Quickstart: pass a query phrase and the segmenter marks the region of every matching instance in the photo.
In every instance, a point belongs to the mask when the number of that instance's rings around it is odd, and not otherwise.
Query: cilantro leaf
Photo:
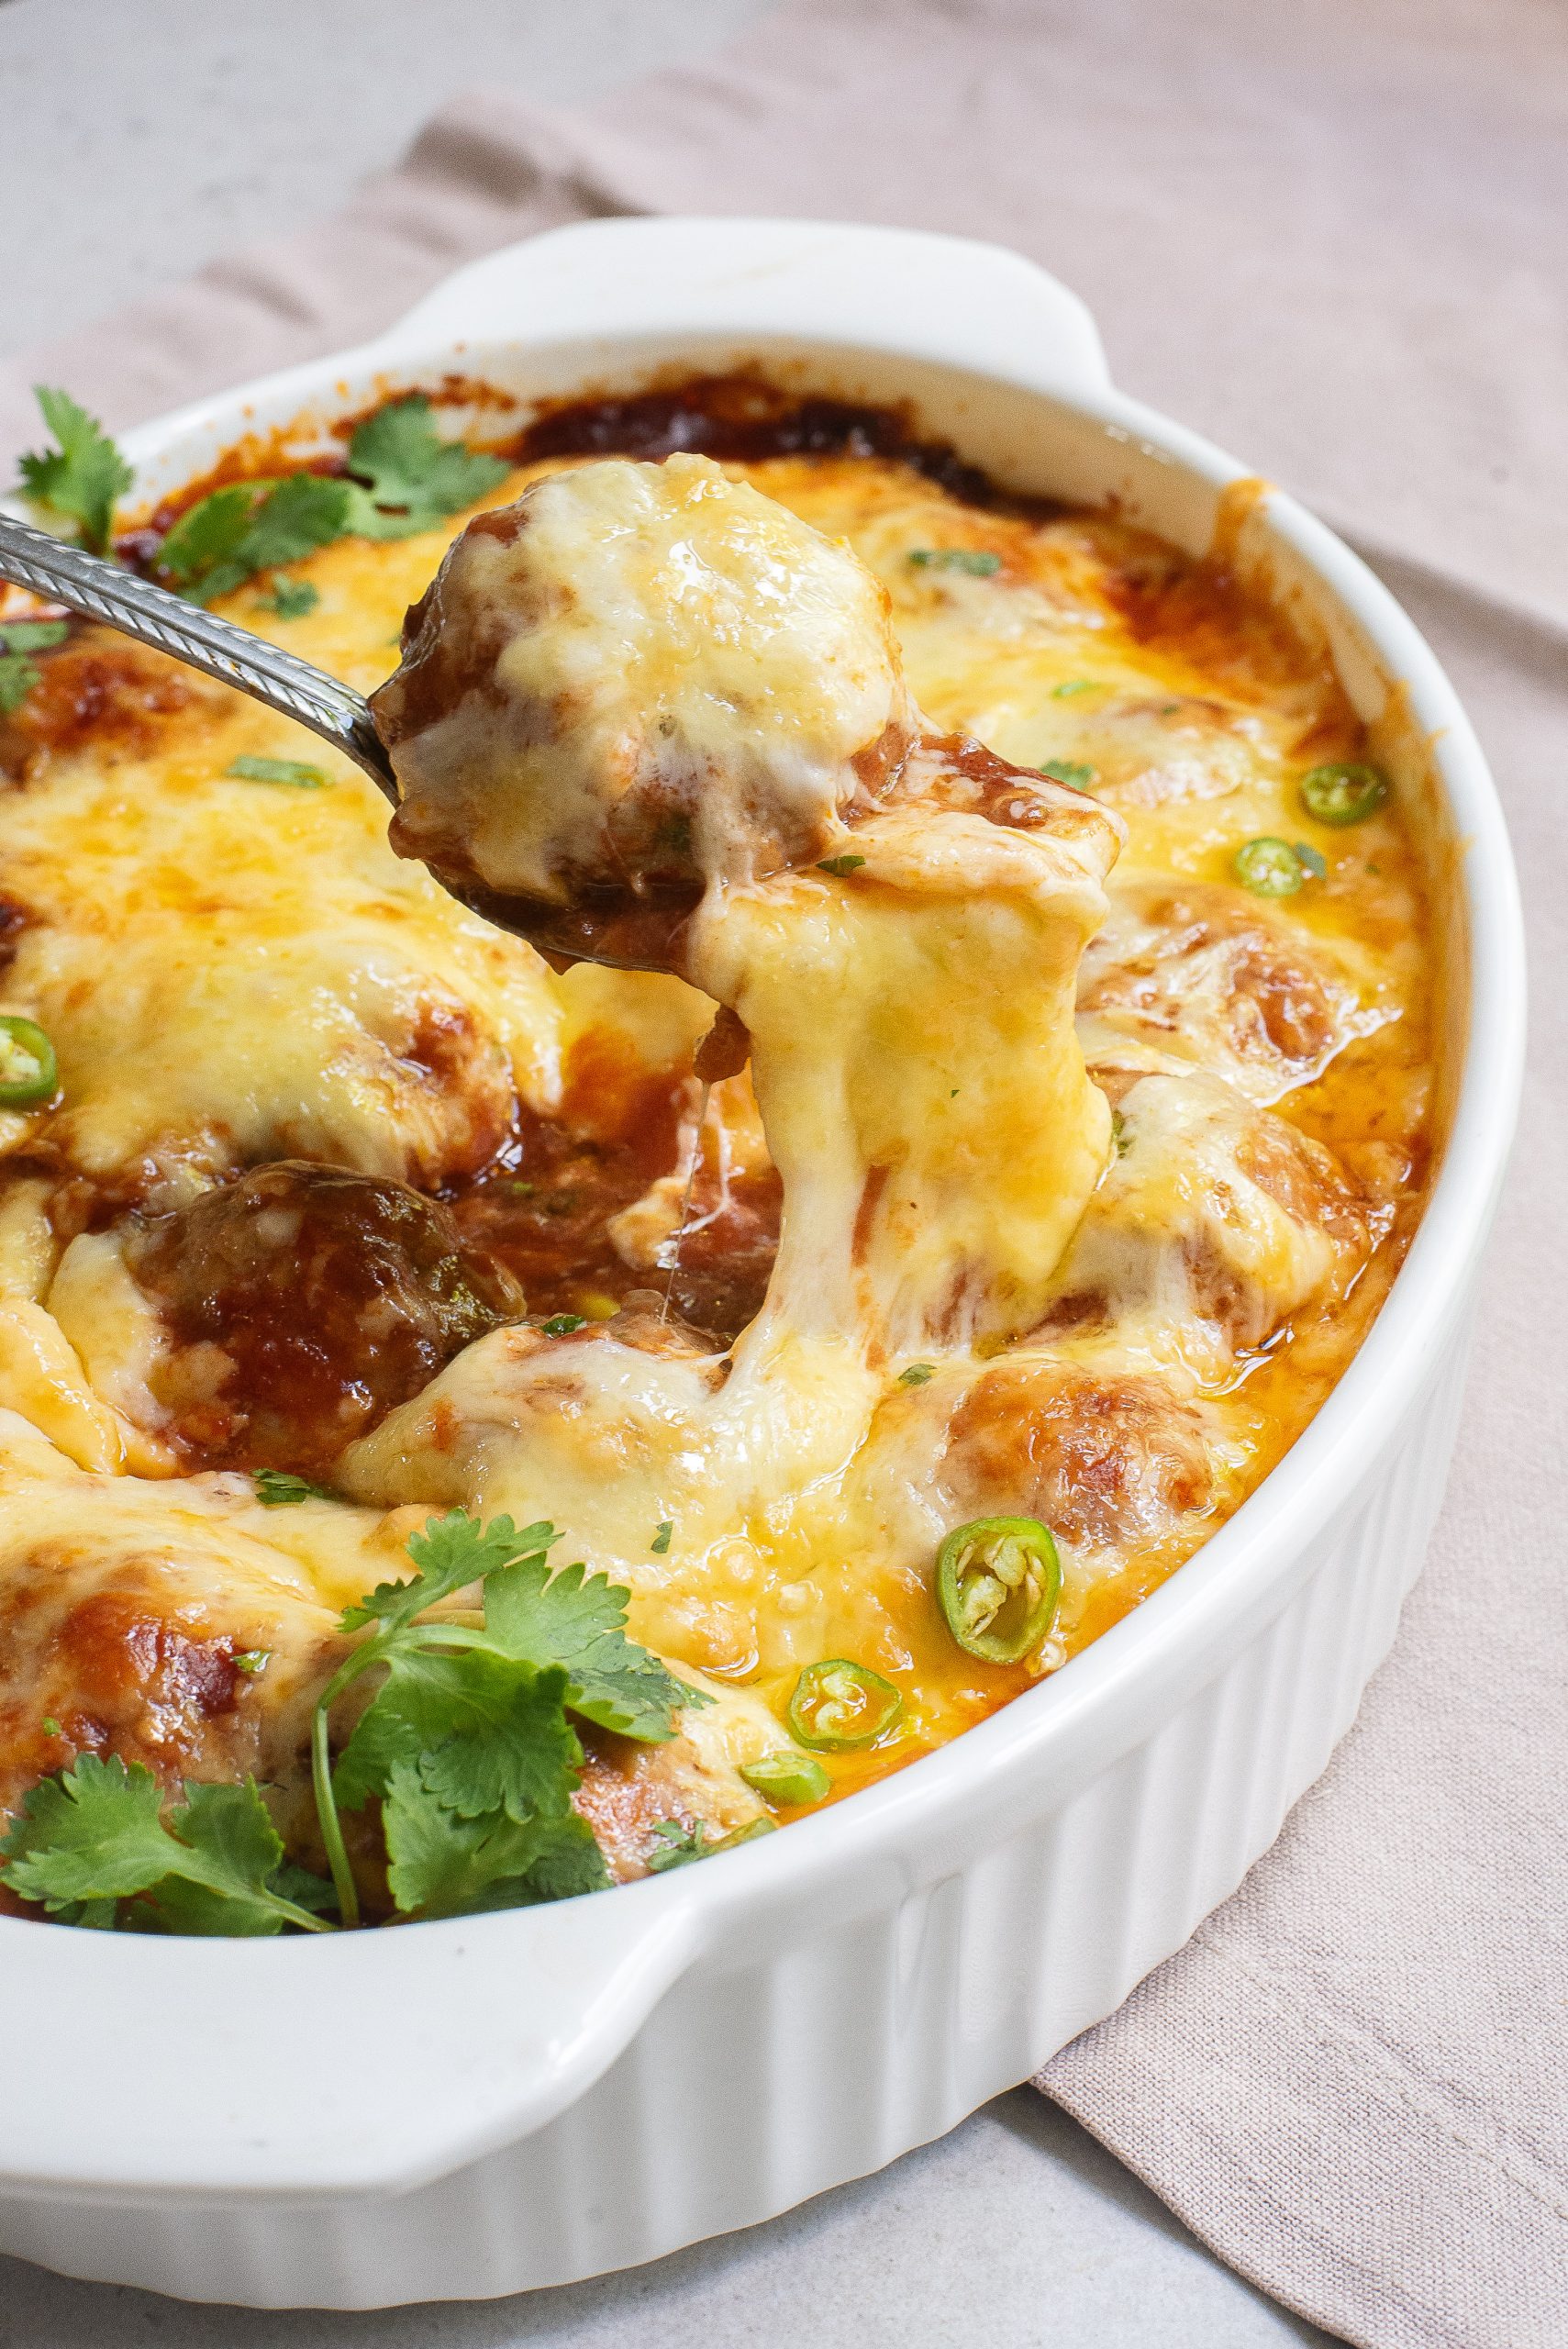
[[[510,470],[506,461],[439,438],[431,420],[429,401],[418,393],[384,407],[358,426],[350,443],[348,469],[361,485],[352,492],[348,528],[372,539],[397,539],[426,530],[445,517],[462,511],[501,483]]]
[[[89,414],[60,388],[34,386],[39,407],[56,446],[20,458],[21,481],[28,500],[60,518],[75,523],[78,540],[92,552],[105,553],[109,548],[115,500],[132,482],[134,473],[113,440]]]
[[[0,643],[8,653],[22,654],[54,648],[63,641],[68,633],[68,624],[62,621],[15,621],[0,625]]]
[[[250,529],[253,514],[267,485],[251,482],[228,484],[197,502],[178,518],[163,538],[155,559],[157,571],[183,593],[195,590],[198,582],[210,581],[223,570],[234,568],[234,559]],[[236,573],[233,584],[245,575],[242,566]]]
[[[537,1664],[557,1664],[564,1667],[568,1682],[566,1702],[570,1709],[599,1726],[645,1742],[664,1742],[675,1734],[675,1713],[712,1701],[706,1694],[673,1675],[655,1656],[625,1638],[627,1591],[601,1575],[588,1576],[581,1562],[551,1575],[542,1556],[530,1556],[489,1575],[484,1587],[485,1637],[506,1656]]]
[[[611,1881],[606,1859],[588,1821],[573,1811],[562,1820],[550,1822],[545,1848],[530,1870],[528,1880],[529,1894],[537,1900],[551,1900],[571,1898],[608,1887]]]
[[[263,607],[282,619],[290,620],[306,617],[314,612],[319,602],[319,592],[312,583],[281,576],[275,581],[270,593],[260,599]]]
[[[238,1786],[185,1785],[185,1804],[162,1820],[162,1791],[149,1769],[89,1754],[32,1788],[0,1850],[0,1876],[14,1892],[55,1912],[145,1895],[154,1920],[176,1932],[270,1934],[290,1922],[318,1930],[317,1919],[278,1891],[272,1881],[283,1859],[283,1845],[253,1779]]]
[[[39,681],[39,672],[28,654],[58,646],[69,633],[66,622],[16,621],[0,625],[0,715],[13,715]]]
[[[146,1894],[147,1904],[163,1929],[185,1934],[270,1934],[279,1931],[284,1919],[274,1907],[253,1896],[263,1892],[284,1859],[283,1843],[252,1780],[243,1785],[186,1785],[186,1807],[171,1814],[171,1827],[209,1862],[216,1875],[205,1880],[171,1871]]]
[[[558,1538],[550,1523],[540,1521],[517,1531],[509,1517],[500,1516],[483,1526],[461,1509],[428,1520],[423,1531],[410,1537],[406,1548],[418,1573],[408,1580],[384,1584],[344,1612],[339,1629],[345,1633],[376,1621],[389,1630],[408,1625],[417,1614],[471,1583],[483,1580],[516,1559],[541,1553]]]
[[[336,1497],[323,1487],[295,1475],[269,1468],[264,1468],[252,1473],[256,1497],[262,1506],[270,1508],[301,1504],[310,1498],[329,1499]]]
[[[390,1772],[383,1804],[383,1821],[389,1855],[388,1884],[399,1911],[431,1916],[462,1914],[567,1897],[608,1886],[608,1870],[590,1828],[577,1814],[519,1822],[495,1812],[473,1819],[460,1818],[441,1802],[426,1766],[399,1761]]]
[[[345,534],[351,500],[350,485],[341,479],[301,471],[283,481],[261,504],[238,553],[252,571],[269,569],[296,562]]]
[[[17,710],[39,681],[39,673],[35,663],[20,652],[0,653],[0,715],[10,716]]]
[[[582,1749],[563,1713],[566,1675],[556,1666],[541,1670],[475,1648],[461,1653],[418,1646],[410,1642],[389,1649],[387,1679],[361,1715],[338,1761],[332,1783],[339,1804],[353,1809],[384,1789],[395,1764],[417,1764],[428,1788],[450,1809],[469,1820],[496,1810],[521,1823],[536,1817],[564,1816],[581,1768]]]
[[[1045,776],[1074,790],[1086,791],[1095,779],[1095,770],[1092,765],[1084,763],[1062,760],[1054,760],[1043,763],[1039,771]]]

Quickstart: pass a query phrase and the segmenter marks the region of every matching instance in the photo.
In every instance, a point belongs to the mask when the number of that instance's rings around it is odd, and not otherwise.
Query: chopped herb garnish
[[[990,576],[1001,568],[1001,557],[992,551],[954,547],[940,549],[921,549],[910,551],[907,560],[916,567],[962,572],[978,576]]]
[[[657,1821],[651,1831],[661,1840],[648,1854],[646,1863],[650,1873],[662,1873],[707,1856],[711,1848],[705,1825],[700,1820],[688,1826],[674,1819]]]
[[[226,778],[236,779],[310,790],[328,787],[329,779],[322,770],[309,763],[246,754],[233,759],[224,772]]]
[[[253,1480],[257,1497],[263,1507],[274,1508],[298,1505],[309,1499],[331,1500],[336,1497],[325,1488],[292,1473],[265,1468],[253,1473]]]
[[[17,709],[39,681],[39,673],[29,654],[57,646],[69,633],[65,622],[16,622],[0,625],[0,715],[11,715]]]
[[[21,456],[19,471],[28,500],[56,518],[74,524],[73,537],[91,552],[109,551],[115,500],[133,481],[133,470],[98,422],[60,388],[34,386],[39,405],[56,446]]]
[[[862,867],[867,861],[863,855],[856,853],[845,853],[819,862],[816,869],[836,876],[844,876]]]
[[[257,1649],[235,1653],[232,1659],[235,1668],[249,1676],[254,1676],[261,1673],[270,1660],[272,1652],[264,1649]]]
[[[700,1820],[688,1828],[676,1819],[656,1822],[651,1832],[662,1840],[645,1857],[649,1872],[655,1874],[713,1856],[773,1831],[774,1821],[765,1817],[761,1817],[709,1842],[706,1826]]]
[[[63,641],[68,633],[68,624],[62,621],[14,621],[0,625],[0,642],[10,654],[24,654],[54,648]]]
[[[1043,763],[1039,771],[1043,775],[1076,791],[1085,792],[1095,780],[1095,769],[1091,765],[1083,763],[1062,760],[1056,760]]]
[[[312,583],[279,576],[269,593],[260,599],[262,607],[286,621],[306,617],[314,612],[319,602],[319,592]]]
[[[35,663],[18,652],[0,654],[0,715],[10,716],[20,707],[38,682],[39,674]]]
[[[586,1317],[571,1313],[561,1313],[547,1319],[540,1325],[542,1335],[552,1339],[573,1333],[586,1325]]]
[[[62,1733],[61,1727],[58,1720],[51,1716],[45,1716],[41,1724],[44,1734],[51,1738],[59,1738]]]
[[[1117,1157],[1124,1156],[1131,1147],[1131,1138],[1128,1132],[1124,1116],[1118,1108],[1111,1111],[1111,1126],[1113,1141]]]
[[[519,1197],[532,1197],[536,1193],[538,1186],[534,1182],[521,1178],[510,1178],[503,1186],[509,1195]]]
[[[1076,678],[1062,682],[1052,688],[1052,696],[1058,698],[1069,698],[1096,688],[1101,681],[1086,678]]]
[[[932,1365],[921,1363],[909,1365],[898,1375],[897,1384],[906,1387],[916,1387],[929,1382],[934,1375]]]
[[[669,1552],[673,1529],[672,1520],[663,1520],[659,1524],[650,1546],[651,1553],[663,1555]]]

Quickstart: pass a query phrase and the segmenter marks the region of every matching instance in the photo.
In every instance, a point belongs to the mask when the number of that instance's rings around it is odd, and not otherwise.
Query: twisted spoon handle
[[[111,562],[69,545],[20,520],[0,513],[0,578],[96,620],[256,698],[275,711],[306,727],[360,765],[395,806],[398,796],[392,771],[364,698],[317,668],[252,633]]]

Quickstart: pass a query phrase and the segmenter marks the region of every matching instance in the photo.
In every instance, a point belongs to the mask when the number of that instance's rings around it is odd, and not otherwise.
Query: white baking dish
[[[824,1815],[710,1864],[557,1907],[316,1942],[161,1941],[0,1920],[7,2050],[0,2116],[0,2247],[74,2274],[239,2303],[351,2306],[507,2292],[631,2263],[763,2217],[940,2133],[1106,2013],[1231,1890],[1324,1765],[1388,1644],[1440,1497],[1461,1390],[1468,1305],[1515,1121],[1524,1030],[1521,925],[1505,828],[1476,740],[1432,655],[1383,587],[1329,531],[1276,494],[1242,528],[1240,556],[1326,636],[1362,716],[1404,708],[1391,757],[1427,805],[1451,974],[1452,1123],[1440,1181],[1410,1256],[1365,1346],[1314,1424],[1242,1510],[1170,1583],[1064,1670],[951,1746]],[[813,223],[617,220],[562,230],[462,271],[378,343],[186,410],[128,444],[149,495],[194,476],[244,431],[361,406],[374,390],[462,371],[529,396],[631,384],[673,361],[706,367],[750,355],[831,391],[914,401],[925,425],[1018,489],[1106,501],[1195,552],[1208,544],[1233,461],[1113,390],[1092,321],[1073,295],[1011,254],[959,240]]]

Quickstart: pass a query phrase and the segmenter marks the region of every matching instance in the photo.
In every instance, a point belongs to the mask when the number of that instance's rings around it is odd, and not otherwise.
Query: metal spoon
[[[399,796],[387,753],[379,740],[365,698],[316,667],[250,631],[100,557],[77,549],[17,518],[0,513],[0,578],[96,620],[256,698],[275,711],[306,727],[356,763],[395,807]]]

